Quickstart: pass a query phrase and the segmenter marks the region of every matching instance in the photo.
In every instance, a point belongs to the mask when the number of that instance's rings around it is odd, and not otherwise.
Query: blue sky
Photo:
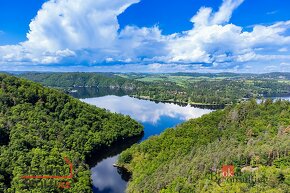
[[[0,3],[0,30],[5,33],[0,36],[0,45],[12,44],[16,44],[22,41],[26,41],[26,33],[28,32],[29,28],[29,24],[34,17],[36,16],[37,12],[45,1],[43,0],[15,0],[17,1],[9,0],[1,0]]]
[[[0,8],[0,70],[80,71],[127,71],[168,72],[185,71],[218,72],[222,71],[249,72],[290,71],[290,1],[284,0],[140,0],[113,0],[109,2],[105,0],[59,0],[55,1],[33,0],[2,0]]]
[[[169,34],[192,29],[191,17],[203,6],[210,7],[217,11],[223,0],[144,0],[139,3],[131,6],[124,13],[119,16],[119,22],[122,27],[128,25],[136,25],[140,27],[150,27],[156,24],[158,24],[164,33]],[[233,13],[231,22],[237,25],[245,27],[261,23],[265,24],[270,24],[282,20],[290,20],[290,1],[284,0],[247,0]]]

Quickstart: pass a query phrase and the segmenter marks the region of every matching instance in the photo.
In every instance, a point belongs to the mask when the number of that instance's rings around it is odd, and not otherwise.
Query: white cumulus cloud
[[[81,49],[104,49],[113,47],[118,34],[119,25],[118,23],[117,16],[125,11],[125,9],[134,3],[136,3],[140,0],[110,0],[112,1],[103,0],[50,0],[42,6],[42,8],[30,24],[30,30],[27,35],[28,41],[24,43],[25,46],[34,49],[41,49],[49,51],[54,51],[66,49],[78,50]]]
[[[13,57],[17,61],[22,59],[25,60],[29,60],[33,63],[54,63],[61,62],[62,58],[76,56],[77,51],[84,49],[92,50],[106,54],[113,53],[116,46],[116,40],[118,37],[119,24],[118,23],[117,16],[124,12],[130,5],[140,2],[137,0],[110,0],[112,1],[102,0],[50,0],[43,4],[42,8],[38,11],[37,16],[33,19],[29,25],[30,29],[27,35],[27,41],[23,42],[18,45],[0,47],[0,53],[3,58],[1,63],[8,62],[12,62]],[[84,52],[82,55],[87,56]]]
[[[278,22],[269,26],[257,25],[250,31],[245,31],[242,27],[229,23],[232,13],[243,1],[241,0],[225,0],[218,11],[214,14],[211,8],[202,7],[191,20],[194,26],[191,30],[178,34],[172,35],[168,45],[170,48],[170,53],[167,58],[168,61],[182,63],[201,62],[213,64],[213,68],[221,68],[232,67],[241,64],[246,64],[250,62],[258,62],[262,63],[272,58],[272,63],[278,65],[280,61],[289,58],[290,36],[286,35],[287,30],[290,29],[290,21]]]
[[[271,25],[255,25],[252,29],[248,30],[229,22],[233,13],[245,0],[224,0],[218,11],[214,12],[211,7],[201,7],[191,20],[193,26],[191,30],[164,36],[159,26],[145,27],[126,26],[123,30],[119,28],[118,17],[131,5],[139,2],[139,0],[50,0],[44,4],[30,24],[30,29],[27,35],[27,41],[14,45],[0,46],[0,68],[5,69],[12,65],[22,65],[24,69],[26,65],[32,65],[69,64],[77,66],[84,65],[85,67],[102,65],[106,63],[127,64],[136,64],[136,70],[146,68],[150,71],[155,71],[174,67],[174,68],[186,71],[191,70],[237,70],[242,69],[256,71],[263,65],[265,71],[273,70],[275,65],[279,71],[280,64],[287,62],[290,57],[290,38],[289,33],[290,21],[278,21]],[[283,71],[288,66],[283,65]],[[144,67],[139,66],[144,63]]]

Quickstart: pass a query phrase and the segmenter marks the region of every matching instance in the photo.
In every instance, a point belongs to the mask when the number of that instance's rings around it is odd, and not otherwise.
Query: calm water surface
[[[94,105],[98,107],[107,109],[111,111],[131,116],[134,119],[143,124],[145,133],[142,139],[140,138],[133,139],[123,144],[115,145],[100,155],[94,155],[93,161],[91,164],[91,176],[93,184],[93,193],[124,193],[127,185],[128,177],[125,173],[112,166],[116,162],[119,154],[133,144],[144,140],[151,136],[159,134],[167,128],[173,127],[191,118],[196,118],[213,111],[209,109],[204,109],[187,106],[183,107],[175,104],[162,103],[158,103],[150,101],[133,98],[126,96],[124,91],[120,90],[113,90],[94,88],[78,88],[76,93],[71,93],[74,97],[81,98],[82,101]],[[290,96],[286,97],[270,97],[275,100],[280,99],[290,101]]]
[[[290,101],[290,96],[286,96],[288,97],[272,97],[272,99],[277,100],[282,99],[280,100],[285,100]]]
[[[143,124],[145,133],[141,141],[146,139],[151,136],[159,134],[167,128],[173,127],[191,118],[196,118],[211,112],[213,110],[196,108],[189,106],[183,107],[175,104],[161,103],[157,103],[150,101],[133,98],[126,96],[115,96],[111,95],[102,97],[81,99],[84,102],[103,108],[110,110],[112,112],[123,113],[121,114],[130,115],[134,119]],[[126,176],[122,175],[120,171],[113,166],[117,159],[119,154],[129,146],[125,147],[118,147],[112,152],[108,152],[108,154],[102,158],[97,158],[98,162],[91,169],[93,185],[93,191],[96,193],[123,193],[126,188],[127,182]]]
[[[283,97],[266,97],[265,99],[269,98],[275,100],[273,101],[281,100],[285,100],[290,101],[290,96],[287,96]],[[258,99],[257,102],[260,103],[262,102],[262,99]]]

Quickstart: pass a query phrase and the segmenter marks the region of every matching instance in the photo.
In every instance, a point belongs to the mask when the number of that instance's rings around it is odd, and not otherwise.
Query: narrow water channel
[[[133,98],[126,96],[119,96],[109,95],[109,96],[81,99],[83,101],[101,108],[104,108],[114,112],[130,116],[144,125],[144,134],[143,138],[128,142],[129,144],[118,145],[109,151],[104,153],[104,155],[95,155],[96,159],[94,165],[91,169],[93,186],[93,193],[123,193],[126,189],[128,177],[123,173],[113,166],[117,159],[119,154],[134,143],[140,142],[154,135],[158,135],[167,128],[171,128],[191,118],[196,118],[213,111],[209,109],[204,109],[187,106],[180,106],[175,104],[161,103],[157,103],[150,101]]]

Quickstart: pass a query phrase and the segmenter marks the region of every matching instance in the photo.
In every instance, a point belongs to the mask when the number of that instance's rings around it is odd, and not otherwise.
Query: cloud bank
[[[201,7],[191,20],[193,26],[191,30],[164,36],[161,29],[157,26],[140,28],[133,26],[127,26],[123,29],[120,29],[117,16],[121,14],[130,6],[140,1],[138,0],[113,0],[109,1],[103,0],[50,0],[44,4],[30,24],[30,29],[27,35],[27,41],[14,45],[0,46],[0,69],[32,69],[36,70],[43,69],[64,69],[102,70],[104,66],[109,66],[112,71],[124,71],[124,66],[127,67],[126,71],[146,71],[153,72],[174,70],[179,71],[246,71],[250,72],[273,71],[290,71],[289,61],[290,57],[290,21],[280,21],[271,25],[255,25],[252,29],[247,31],[240,26],[229,23],[233,12],[245,0],[224,0],[218,11],[214,12],[212,8],[206,7]]]

